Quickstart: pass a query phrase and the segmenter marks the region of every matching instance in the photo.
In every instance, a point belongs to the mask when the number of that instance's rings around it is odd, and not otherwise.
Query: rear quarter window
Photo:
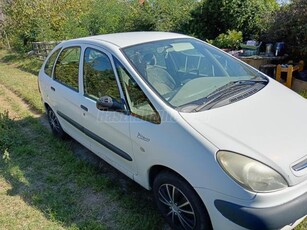
[[[54,70],[54,79],[59,82],[65,85],[74,90],[78,91],[78,87],[79,65],[80,60],[81,48],[79,47],[70,47],[63,49],[58,58]]]
[[[60,48],[58,49],[54,52],[53,53],[49,58],[46,63],[44,69],[45,74],[49,76],[50,77],[52,77],[53,69],[55,63],[56,57],[57,57],[59,52],[60,52]]]

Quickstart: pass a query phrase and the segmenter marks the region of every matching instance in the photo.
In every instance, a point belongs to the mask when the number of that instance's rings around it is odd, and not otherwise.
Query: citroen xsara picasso
[[[49,55],[39,72],[39,85],[51,128],[54,134],[61,136],[68,134],[103,159],[147,189],[152,189],[158,207],[173,229],[269,229],[292,228],[304,219],[307,213],[307,100],[287,88],[244,63],[212,46],[194,38],[179,34],[156,32],[133,32],[96,36],[71,40],[59,43]]]

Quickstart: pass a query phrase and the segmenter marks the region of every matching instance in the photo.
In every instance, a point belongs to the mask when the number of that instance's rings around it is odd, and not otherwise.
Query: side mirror
[[[123,111],[124,109],[124,105],[121,103],[120,103],[115,99],[109,96],[103,96],[97,100],[96,105],[97,109],[107,111]]]

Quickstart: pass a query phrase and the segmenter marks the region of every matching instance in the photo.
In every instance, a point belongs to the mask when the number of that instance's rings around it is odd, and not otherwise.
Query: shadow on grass
[[[12,53],[14,54],[7,54],[1,58],[1,62],[7,63],[11,63],[10,64],[24,59],[23,55],[16,54]]]
[[[0,154],[7,152],[7,157],[1,156],[0,167],[4,178],[12,187],[7,193],[8,197],[18,195],[29,205],[39,210],[51,221],[59,224],[66,228],[79,229],[165,229],[165,225],[153,202],[152,194],[122,174],[72,139],[63,141],[53,137],[48,129],[41,123],[42,118],[27,117],[21,120],[14,121],[3,115],[0,119],[0,133],[1,137],[0,144]]]
[[[8,53],[10,54],[5,54],[0,60],[0,62],[7,63],[5,64],[10,64],[14,65],[19,69],[26,72],[30,73],[34,75],[38,75],[40,68],[43,63],[44,60],[39,59],[32,56],[28,56],[20,54],[12,53]]]
[[[35,61],[22,65],[16,67],[21,70],[32,74],[38,76],[40,68],[43,62],[42,62],[38,67],[36,61]]]

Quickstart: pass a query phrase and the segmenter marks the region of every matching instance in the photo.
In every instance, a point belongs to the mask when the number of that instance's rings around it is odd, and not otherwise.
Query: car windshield
[[[212,103],[212,95],[215,98],[226,99],[220,95],[225,95],[225,90],[231,89],[232,93],[228,93],[230,98],[257,85],[257,90],[253,90],[254,93],[264,87],[268,80],[263,75],[232,57],[205,43],[192,38],[178,39],[164,40],[141,44],[124,48],[123,52],[130,62],[148,84],[168,103],[173,107],[180,109],[188,107],[195,111],[212,106],[203,106],[208,102]],[[235,102],[230,100],[226,104],[224,101],[223,105]],[[248,96],[253,94],[249,92]]]

